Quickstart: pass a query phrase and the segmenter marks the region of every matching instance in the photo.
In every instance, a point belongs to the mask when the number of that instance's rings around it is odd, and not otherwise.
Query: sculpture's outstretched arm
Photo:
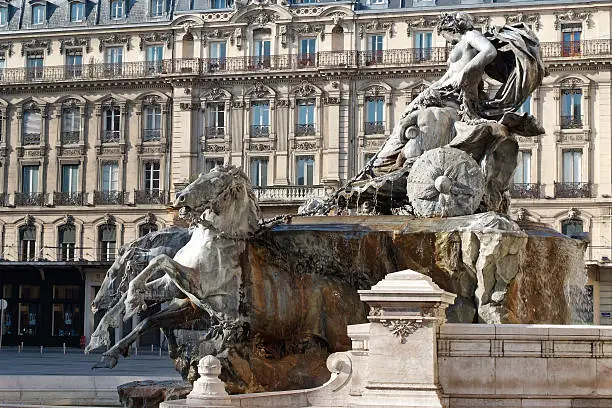
[[[482,75],[486,66],[494,60],[497,55],[497,50],[489,40],[481,33],[475,30],[465,32],[463,39],[469,46],[478,51],[474,57],[465,65],[461,73],[456,86],[463,87],[470,81],[475,82],[477,85],[482,79]]]

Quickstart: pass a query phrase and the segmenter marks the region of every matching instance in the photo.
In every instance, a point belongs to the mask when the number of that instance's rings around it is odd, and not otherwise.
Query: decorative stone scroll
[[[167,48],[171,50],[173,43],[173,37],[171,33],[167,33],[151,32],[153,33],[141,34],[140,37],[140,42],[139,46],[140,50],[144,50],[144,47],[148,44],[165,43]]]
[[[101,52],[107,47],[113,45],[122,44],[126,45],[126,49],[129,51],[131,48],[130,36],[126,35],[121,35],[113,34],[108,36],[100,38],[99,51]]]
[[[12,56],[14,52],[13,49],[13,43],[11,42],[0,42],[0,53],[7,53],[8,51],[8,56]]]
[[[512,15],[505,15],[506,24],[512,24],[521,23],[530,24],[537,31],[539,31],[541,27],[541,18],[539,13],[527,14],[519,12],[519,13]]]
[[[406,19],[407,31],[407,36],[410,37],[413,29],[431,29],[435,28],[438,22],[438,18],[431,18],[422,17],[418,18]]]
[[[28,41],[23,41],[21,44],[21,52],[22,56],[25,56],[27,51],[42,49],[46,50],[46,53],[49,54],[51,53],[51,40],[41,40],[37,38],[33,39]]]
[[[361,23],[359,30],[359,36],[363,39],[366,33],[377,32],[386,32],[389,37],[393,37],[394,22],[384,22],[377,19],[367,23]]]
[[[341,103],[341,98],[339,97],[324,97],[323,100],[323,104],[326,105],[340,105]]]
[[[72,37],[68,39],[60,39],[60,54],[64,54],[67,48],[72,48],[85,47],[85,51],[88,53],[91,52],[91,40],[88,38],[82,38]]]
[[[295,150],[302,151],[307,151],[316,150],[317,148],[317,143],[315,142],[311,142],[305,141],[303,142],[296,142],[294,148]]]
[[[562,24],[566,23],[579,22],[585,22],[588,28],[592,28],[591,12],[587,11],[576,11],[572,9],[564,13],[555,13],[555,19],[554,26],[555,30],[560,30]]]
[[[400,338],[400,343],[405,344],[408,337],[419,329],[424,327],[428,327],[429,323],[425,321],[408,320],[394,319],[389,320],[381,319],[380,323],[390,331],[394,335]]]
[[[256,25],[260,27],[263,27],[269,23],[273,23],[277,21],[280,17],[278,13],[263,10],[258,13],[253,15],[248,16],[246,19],[248,25]]]
[[[292,41],[295,41],[298,36],[306,34],[311,34],[316,33],[320,38],[323,42],[325,38],[325,27],[323,24],[319,24],[301,23],[302,24],[297,24],[293,26],[293,30]]]
[[[235,41],[234,30],[232,29],[220,30],[222,29],[215,29],[211,30],[206,30],[201,32],[202,44],[204,46],[206,46],[209,40],[216,40],[229,39],[231,44],[234,45]]]

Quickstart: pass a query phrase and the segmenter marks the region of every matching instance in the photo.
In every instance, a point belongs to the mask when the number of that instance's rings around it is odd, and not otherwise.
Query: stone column
[[[440,397],[437,364],[437,344],[436,340],[438,328],[445,320],[445,309],[454,302],[456,296],[441,289],[427,276],[411,270],[407,270],[389,274],[370,290],[359,291],[361,299],[370,306],[369,325],[369,334],[367,338],[367,370],[362,375],[365,384],[359,397],[353,397],[351,406],[379,406],[412,407],[443,407],[447,405]]]

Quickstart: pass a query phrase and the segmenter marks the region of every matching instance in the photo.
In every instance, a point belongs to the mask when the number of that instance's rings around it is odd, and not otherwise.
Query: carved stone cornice
[[[206,46],[208,40],[214,40],[229,39],[231,44],[234,45],[235,41],[235,29],[213,29],[211,30],[205,30],[201,31],[202,45]]]
[[[190,111],[188,110],[195,111],[200,110],[201,108],[201,103],[199,102],[194,102],[190,103],[180,103],[179,106],[181,110],[186,111]]]
[[[303,98],[314,96],[316,93],[316,88],[311,84],[305,81],[303,81],[295,91],[296,97]]]
[[[275,22],[281,17],[278,13],[270,11],[262,10],[257,13],[252,14],[246,17],[246,21],[248,25],[256,25],[263,28],[266,24]]]
[[[359,34],[360,38],[364,38],[366,33],[386,32],[389,37],[393,37],[393,33],[394,23],[390,21],[380,21],[378,18],[373,21],[365,23],[361,23],[359,27]]]
[[[85,47],[86,52],[89,53],[91,50],[91,42],[89,38],[82,38],[72,37],[68,39],[60,39],[60,54],[63,54],[67,48]]]
[[[11,42],[1,42],[0,45],[0,53],[4,53],[8,52],[8,55],[9,57],[13,55],[14,51],[13,50],[13,43]]]
[[[292,41],[295,41],[300,35],[316,33],[320,38],[323,42],[325,38],[325,25],[321,24],[301,23],[299,24],[295,24],[292,28],[293,35],[292,36]]]
[[[100,38],[99,51],[102,52],[104,48],[112,45],[125,44],[128,51],[131,49],[130,36],[128,35],[121,35],[113,34],[108,36]]]
[[[201,96],[201,99],[206,100],[212,100],[229,99],[229,94],[224,90],[220,88],[216,87],[210,89],[205,91]]]
[[[341,101],[341,98],[339,97],[327,97],[323,98],[323,104],[326,105],[340,105]]]
[[[47,55],[51,53],[51,40],[41,40],[37,38],[27,41],[23,41],[21,44],[21,56],[25,56],[27,51],[33,50],[44,49],[46,50]]]
[[[591,15],[591,11],[576,11],[572,9],[564,13],[555,13],[555,19],[554,26],[555,30],[560,30],[562,23],[585,22],[588,28],[592,27]]]
[[[407,27],[407,36],[410,37],[413,29],[432,29],[436,27],[439,19],[432,17],[427,18],[423,17],[418,18],[414,18],[405,20]]]
[[[312,151],[317,149],[318,145],[316,141],[296,141],[294,146],[294,150],[303,151]]]
[[[513,15],[505,15],[506,24],[513,24],[520,23],[531,24],[533,28],[537,31],[539,31],[541,27],[541,18],[539,13],[527,14],[519,12]]]
[[[166,43],[166,48],[171,49],[173,42],[173,37],[171,33],[167,33],[152,32],[152,33],[143,34],[139,35],[140,39],[139,47],[142,51],[147,44],[162,43]]]

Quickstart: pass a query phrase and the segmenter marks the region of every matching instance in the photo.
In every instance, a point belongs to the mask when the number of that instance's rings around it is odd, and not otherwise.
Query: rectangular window
[[[59,239],[60,253],[59,251],[60,260],[67,261],[75,260],[76,235],[76,231],[74,226],[70,226],[66,225],[59,229]],[[69,294],[62,294],[60,289],[60,293],[56,294],[59,296],[69,296]]]
[[[385,129],[384,128],[384,119],[383,115],[384,109],[384,97],[372,97],[367,99],[366,106],[366,113],[365,134],[383,134]]]
[[[562,107],[561,120],[561,128],[567,129],[570,128],[582,128],[582,119],[581,112],[582,90],[577,88],[570,89],[561,89],[561,103]]]
[[[74,337],[81,336],[83,332],[82,328],[83,318],[80,304],[76,303],[57,303],[53,305],[52,325],[51,327],[53,336],[68,337]]]
[[[0,53],[0,79],[4,77],[4,70],[6,66],[6,61],[4,53]]]
[[[81,22],[84,20],[84,16],[85,4],[81,2],[73,2],[71,3],[70,4],[70,21],[73,22]]]
[[[515,170],[514,177],[514,184],[527,184],[531,183],[531,151],[519,150],[517,158],[517,166]]]
[[[163,50],[163,46],[159,45],[155,45],[147,47],[146,57],[147,59],[147,67],[150,72],[154,72],[158,73],[162,71]]]
[[[21,191],[24,193],[39,193],[39,165],[27,165],[22,167],[22,176]]]
[[[146,162],[143,167],[144,173],[143,182],[144,180],[144,190],[150,192],[158,192],[160,189],[160,164],[158,161]]]
[[[151,9],[150,9],[152,18],[153,17],[159,17],[163,16],[164,12],[164,0],[151,0]]]
[[[271,64],[271,40],[255,40],[254,44],[255,68],[270,68]]]
[[[122,71],[122,65],[123,47],[108,47],[106,50],[106,60],[107,66],[106,70],[109,75],[120,75]]]
[[[209,138],[223,137],[225,133],[225,103],[212,103],[208,105],[208,110],[209,114],[208,119],[208,124],[206,136]]]
[[[314,158],[311,156],[305,156],[297,158],[297,174],[296,185],[313,185],[314,175]]]
[[[118,181],[118,170],[119,170],[117,162],[105,162],[102,166],[102,173],[101,188],[103,192],[116,192],[119,190]]]
[[[27,66],[27,75],[28,79],[39,79],[43,78],[43,61],[44,61],[42,52],[35,52],[33,53],[28,53],[26,62]]]
[[[120,136],[121,112],[119,107],[111,107],[104,110],[104,125],[102,139],[102,143],[115,143],[119,142]]]
[[[161,120],[162,114],[160,106],[147,106],[144,110],[144,134],[143,141],[157,141],[161,139]]]
[[[581,173],[582,167],[582,150],[563,150],[563,183],[578,183],[582,182],[582,177]]]
[[[415,48],[416,54],[415,56],[418,61],[430,60],[432,56],[432,32],[418,32],[415,36]]]
[[[19,309],[18,332],[19,336],[37,336],[40,323],[40,315],[39,311],[40,305],[39,303],[35,303],[19,302]]]
[[[365,63],[383,63],[383,35],[370,35],[368,38],[368,59]]]
[[[69,165],[62,165],[62,182],[61,191],[64,193],[70,193],[70,194],[78,192],[78,180],[79,164],[71,164]]]
[[[45,12],[46,6],[44,5],[39,4],[37,5],[32,6],[32,24],[35,25],[39,25],[44,23],[45,19]]]
[[[0,7],[0,25],[6,25],[8,22],[8,7]]]
[[[563,24],[561,28],[562,34],[562,56],[566,57],[577,56],[581,55],[581,37],[582,23],[574,23],[572,24]]]
[[[66,50],[66,65],[67,75],[69,78],[82,77],[82,50],[78,49]]]
[[[315,101],[311,99],[307,100],[298,100],[298,104],[297,108],[298,112],[298,121],[296,131],[296,136],[300,136],[315,135]]]
[[[99,232],[100,252],[100,257],[102,261],[112,261],[115,259],[116,241],[116,229],[114,225],[107,225],[100,228]]]
[[[268,158],[252,158],[251,161],[251,181],[253,186],[258,187],[267,187],[267,178]]]
[[[30,110],[23,112],[23,136],[22,145],[35,145],[40,144],[42,125],[42,116],[40,111],[36,110]]]
[[[80,142],[80,132],[81,120],[80,109],[76,108],[77,109],[65,109],[62,114],[62,144],[72,144]]]
[[[300,41],[300,57],[299,61],[300,65],[305,66],[314,66],[316,63],[316,38],[305,38]]]
[[[269,113],[269,101],[257,101],[252,104],[251,111],[251,137],[269,137],[269,126],[270,122]]]
[[[207,173],[211,171],[214,168],[218,166],[221,167],[224,165],[224,159],[222,158],[206,158],[204,164],[206,174]]]
[[[209,71],[213,72],[220,70],[224,70],[226,66],[226,41],[216,41],[210,43],[209,54],[210,61],[209,62]]]
[[[123,18],[124,16],[124,0],[111,0],[111,11],[110,18],[114,20],[118,20]]]

